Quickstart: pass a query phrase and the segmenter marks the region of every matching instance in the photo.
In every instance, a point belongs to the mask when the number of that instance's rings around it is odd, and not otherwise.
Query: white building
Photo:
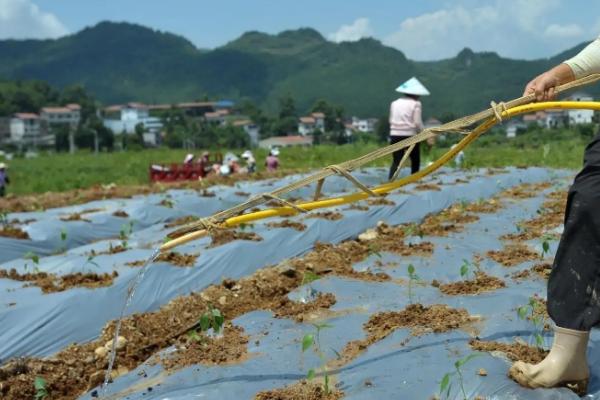
[[[523,130],[527,128],[526,127],[525,123],[519,120],[510,120],[506,125],[505,129],[507,138],[515,138],[519,130]]]
[[[45,107],[41,109],[40,116],[41,122],[49,127],[60,124],[67,124],[71,126],[76,126],[79,124],[81,117],[80,113],[81,107],[77,104],[69,104],[64,107]]]
[[[378,120],[374,119],[363,119],[356,117],[352,116],[352,125],[354,130],[357,131],[365,133],[373,132],[375,127],[376,121]]]
[[[282,147],[301,146],[311,146],[313,142],[313,136],[305,136],[296,135],[292,136],[277,136],[268,138],[260,141],[258,147],[268,149],[275,147],[282,148]]]
[[[104,126],[112,131],[116,134],[126,133],[127,134],[134,134],[138,123],[144,127],[143,139],[146,144],[153,145],[158,145],[158,138],[163,127],[162,121],[157,117],[151,117],[149,114],[149,109],[146,105],[139,103],[129,103],[124,105],[111,106],[105,109],[105,117],[103,121]]]
[[[256,124],[250,120],[246,119],[244,120],[233,121],[232,125],[237,127],[241,127],[250,138],[251,146],[256,146],[259,144],[260,134],[260,127]]]
[[[319,112],[315,112],[307,116],[300,117],[298,123],[298,134],[302,136],[312,135],[316,130],[323,132],[325,132],[325,117],[324,113]]]
[[[568,109],[567,112],[567,117],[570,124],[585,124],[592,123],[593,119],[594,111],[592,110],[574,109]],[[575,92],[564,100],[575,101],[593,101],[593,97],[585,93],[581,92]]]
[[[311,116],[307,116],[303,117],[300,117],[299,120],[298,127],[298,131],[299,135],[304,136],[311,135],[316,129],[316,123],[315,119]]]
[[[545,127],[548,128],[555,128],[564,125],[565,121],[567,117],[565,110],[555,109],[546,110]]]
[[[40,122],[39,115],[32,113],[15,113],[11,119],[10,124],[10,138],[11,142],[24,144],[33,143],[41,136]]]

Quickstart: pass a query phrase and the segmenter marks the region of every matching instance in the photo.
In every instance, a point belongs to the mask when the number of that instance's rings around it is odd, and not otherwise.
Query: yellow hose
[[[411,175],[398,180],[380,185],[371,190],[377,194],[386,194],[408,184],[413,183],[435,171],[452,159],[463,149],[498,122],[495,118],[489,118],[476,129],[467,135],[455,146],[430,165]],[[500,114],[503,119],[513,117],[517,115],[548,109],[577,109],[600,110],[600,102],[555,101],[549,102],[533,103],[515,107],[504,111]],[[230,227],[263,219],[279,216],[287,216],[297,214],[296,210],[290,207],[276,207],[229,218],[222,222],[224,226]],[[350,195],[296,204],[302,208],[309,211],[322,208],[339,206],[363,200],[370,196],[364,192],[359,192]],[[161,251],[169,250],[179,245],[202,237],[206,235],[206,230],[193,232],[168,242],[161,246]]]

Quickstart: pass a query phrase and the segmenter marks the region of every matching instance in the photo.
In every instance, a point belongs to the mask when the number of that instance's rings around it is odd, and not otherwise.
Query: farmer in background
[[[279,150],[277,149],[272,149],[266,159],[265,164],[267,168],[267,171],[272,172],[276,171],[279,165],[278,154],[279,156]]]
[[[547,299],[547,311],[555,324],[553,345],[549,353],[543,361],[535,365],[519,361],[510,368],[510,375],[521,385],[534,388],[563,386],[567,384],[580,395],[586,392],[590,374],[586,354],[591,329],[600,323],[600,198],[600,135],[597,135],[585,149],[583,168],[578,174],[569,190],[565,213],[564,228],[548,282]],[[534,94],[539,102],[554,98],[555,87],[600,71],[600,37],[574,57],[540,75],[527,84],[523,95]]]
[[[398,87],[396,91],[405,95],[391,103],[389,119],[390,125],[390,144],[394,144],[418,133],[423,129],[422,114],[422,108],[420,100],[420,96],[425,96],[431,94],[417,78],[413,77]],[[418,172],[420,165],[420,147],[418,142],[410,154],[411,164],[411,173]],[[393,161],[389,173],[389,180],[391,180],[399,164],[405,153],[405,149],[401,149],[393,153]]]
[[[9,178],[6,171],[7,166],[3,163],[0,163],[0,197],[4,197],[5,196],[6,184],[7,186],[10,182]]]
[[[256,161],[251,151],[250,150],[246,150],[241,156],[246,162],[247,170],[248,173],[254,173],[256,169]]]

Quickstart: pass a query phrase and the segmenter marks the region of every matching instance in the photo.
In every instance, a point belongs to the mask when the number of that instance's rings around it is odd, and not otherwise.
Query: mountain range
[[[275,111],[280,97],[293,96],[300,112],[307,111],[315,101],[322,98],[344,107],[347,115],[378,116],[387,114],[390,101],[397,97],[394,88],[410,77],[417,76],[433,95],[423,99],[425,115],[438,117],[450,113],[457,116],[477,111],[488,106],[491,101],[506,100],[520,95],[526,82],[539,73],[575,54],[584,47],[583,43],[551,58],[526,61],[503,58],[492,52],[475,52],[465,48],[454,58],[428,62],[408,60],[402,52],[369,38],[353,42],[336,43],[328,41],[317,31],[309,28],[285,31],[275,35],[252,31],[225,45],[211,50],[198,49],[188,40],[180,36],[129,23],[102,22],[72,35],[50,40],[0,40],[0,80],[33,79],[46,81],[57,87],[79,84],[105,104],[139,101],[150,103],[166,103],[197,100],[207,98],[250,99],[270,111]],[[600,95],[600,86],[586,90],[591,94]]]

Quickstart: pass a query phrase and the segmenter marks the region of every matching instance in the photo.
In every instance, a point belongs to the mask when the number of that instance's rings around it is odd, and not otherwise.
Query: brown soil
[[[242,197],[249,197],[250,195],[250,193],[241,191],[238,191],[234,193],[236,195]]]
[[[217,247],[236,240],[259,241],[264,240],[259,235],[253,232],[244,232],[238,231],[231,229],[219,229],[211,232],[212,241],[209,248]]]
[[[118,277],[118,273],[115,271],[111,274],[82,273],[81,272],[59,276],[44,272],[19,274],[14,268],[9,270],[0,270],[0,278],[9,279],[24,282],[29,282],[24,286],[39,286],[44,294],[64,291],[71,288],[81,287],[92,288],[106,287],[112,285],[114,278]]]
[[[345,346],[342,352],[342,356],[343,364],[353,359],[357,356],[369,346],[385,338],[397,329],[406,328],[410,328],[412,336],[420,336],[429,333],[440,333],[459,328],[461,328],[473,320],[465,309],[454,309],[443,304],[439,304],[426,307],[420,304],[411,304],[401,311],[378,313],[372,316],[363,327],[367,334],[366,339],[351,341]]]
[[[505,169],[499,169],[491,168],[486,171],[486,174],[490,176],[507,173],[509,171]]]
[[[540,255],[530,249],[526,245],[520,244],[509,244],[499,251],[489,251],[486,253],[488,257],[501,264],[506,267],[511,267],[527,261],[539,259]]]
[[[537,364],[543,360],[549,351],[519,343],[509,344],[491,341],[484,341],[475,339],[468,342],[473,350],[485,352],[500,352],[505,354],[512,362],[520,360],[529,363]]]
[[[307,303],[293,302],[286,297],[282,297],[279,305],[274,314],[276,317],[283,318],[292,318],[299,322],[305,321],[310,314],[322,310],[328,309],[336,303],[336,297],[331,293],[319,293],[315,300]]]
[[[324,212],[318,212],[310,213],[305,217],[306,219],[311,218],[319,218],[328,220],[333,221],[339,220],[343,218],[343,214],[342,214],[338,212],[330,211],[326,211]]]
[[[146,195],[154,193],[160,193],[174,189],[203,189],[213,185],[222,184],[231,186],[240,181],[252,181],[273,178],[278,178],[299,172],[299,170],[289,169],[278,171],[274,173],[260,172],[249,175],[241,174],[230,176],[210,176],[200,181],[161,183],[146,185],[131,186],[127,185],[121,186],[113,184],[103,185],[96,185],[86,189],[80,189],[63,192],[50,192],[17,196],[10,194],[0,200],[0,210],[11,212],[35,211],[72,205],[88,203],[92,201],[116,198],[130,198],[135,195]]]
[[[190,267],[194,265],[198,255],[186,254],[179,253],[171,251],[169,252],[163,252],[157,257],[155,261],[161,261],[166,262],[172,264],[176,266],[185,267]]]
[[[295,222],[287,219],[281,221],[268,223],[267,226],[270,228],[290,228],[294,229],[298,231],[303,231],[306,229],[306,225],[303,224],[299,222]]]
[[[105,251],[97,252],[93,249],[89,252],[89,256],[94,257],[98,256],[99,255],[107,255],[116,254],[124,252],[128,250],[128,248],[120,244],[115,246],[114,247],[112,243],[109,243],[109,249]]]
[[[396,204],[395,202],[388,199],[384,197],[379,197],[375,198],[370,198],[366,200],[367,203],[372,206],[384,205],[391,206],[395,206]]]
[[[6,237],[20,239],[28,239],[30,238],[27,232],[24,231],[20,229],[20,228],[4,224],[6,225],[0,225],[0,237]]]
[[[441,191],[441,189],[439,185],[433,184],[421,184],[414,186],[413,190],[426,191]]]
[[[169,208],[173,208],[175,205],[175,204],[172,200],[168,199],[162,199],[158,204],[158,205]]]
[[[188,224],[196,221],[200,218],[199,217],[189,215],[191,216],[185,216],[174,220],[169,222],[164,225],[165,228],[172,228]]]
[[[364,205],[352,204],[345,209],[350,210],[368,211],[369,209],[369,207]]]
[[[446,284],[440,284],[435,281],[431,284],[436,287],[443,293],[447,295],[470,295],[483,293],[506,287],[505,283],[501,279],[488,275],[483,272],[478,272],[475,279],[471,280],[462,281]]]
[[[203,190],[198,190],[199,195],[202,197],[214,197],[216,196],[215,192],[207,190],[208,189],[201,189]]]
[[[116,210],[112,215],[116,217],[123,218],[127,218],[130,216],[125,211],[121,210]]]
[[[502,240],[522,241],[535,239],[541,237],[562,224],[564,219],[564,212],[566,205],[567,195],[567,191],[557,191],[549,194],[548,199],[543,204],[537,217],[532,219],[519,222],[520,232],[502,236]],[[559,234],[552,234],[553,238],[558,238]]]
[[[254,400],[338,400],[343,398],[343,392],[335,390],[331,390],[329,394],[325,394],[324,388],[319,384],[313,381],[302,380],[286,387],[259,392],[254,398]]]
[[[478,213],[495,213],[502,208],[503,208],[503,204],[499,200],[492,198],[493,199],[479,201],[468,204],[465,208],[465,211],[469,212]]]
[[[162,359],[161,362],[167,370],[179,369],[186,366],[200,364],[206,365],[229,364],[239,362],[246,358],[248,338],[241,327],[234,326],[230,323],[226,323],[223,328],[222,336],[218,337],[209,337],[201,333],[197,333],[196,339],[186,335],[181,337],[176,345],[177,351]]]
[[[458,178],[456,178],[454,182],[456,184],[465,183],[469,183],[469,181],[464,179]]]
[[[83,215],[100,211],[102,211],[102,209],[88,209],[77,213],[75,213],[60,217],[60,220],[67,222],[72,221],[79,221],[92,222],[84,217],[83,219]]]
[[[461,232],[464,228],[464,224],[471,223],[479,220],[478,216],[471,214],[467,214],[462,206],[459,204],[450,207],[437,214],[427,216],[421,224],[417,232],[422,235],[437,236],[446,236],[451,233]]]
[[[501,194],[502,197],[508,197],[516,199],[523,199],[535,197],[539,195],[540,191],[544,190],[552,186],[550,182],[542,182],[535,184],[524,184],[517,186],[504,190]]]
[[[535,273],[538,277],[546,280],[548,279],[552,269],[552,264],[548,263],[542,263],[534,265],[531,269],[528,269],[518,272],[511,274],[511,278],[515,280],[520,280],[527,279],[531,277],[532,273]]]

